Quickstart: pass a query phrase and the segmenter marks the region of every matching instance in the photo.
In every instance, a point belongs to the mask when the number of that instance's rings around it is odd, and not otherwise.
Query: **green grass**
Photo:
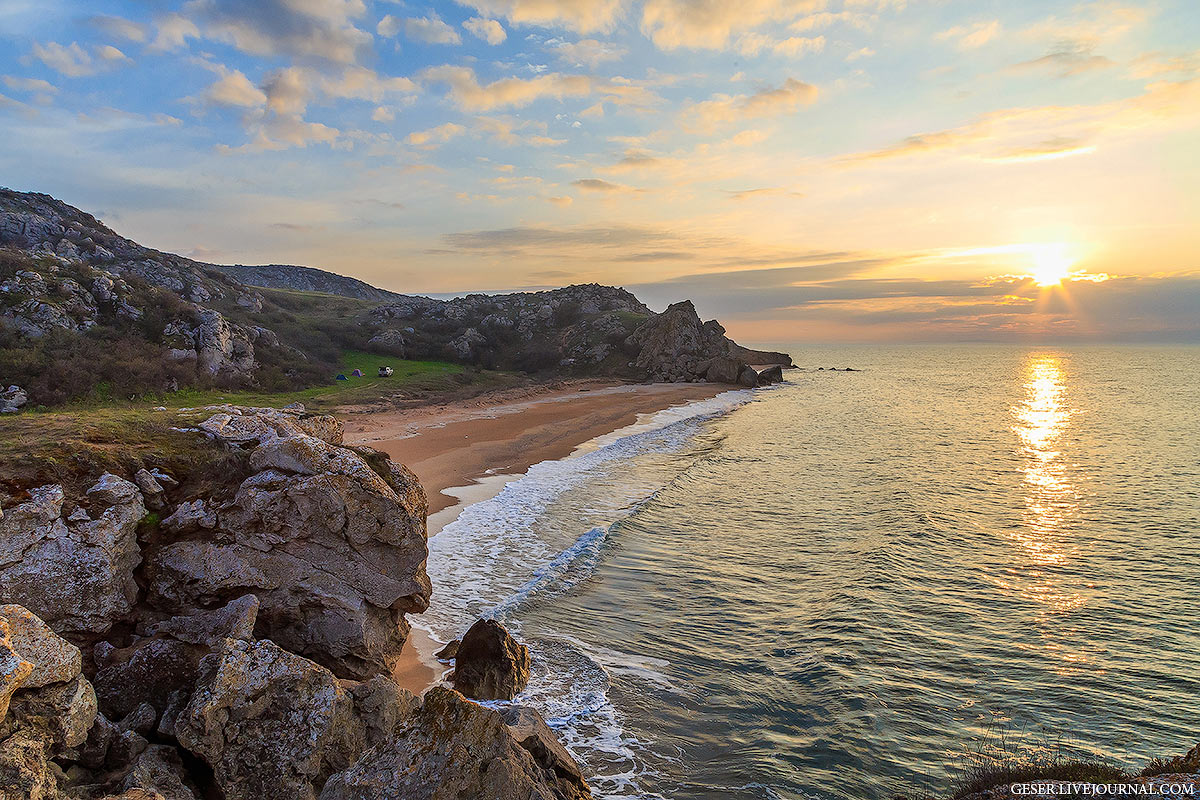
[[[51,483],[63,483],[71,496],[78,496],[105,470],[129,477],[139,468],[160,467],[175,475],[191,476],[195,494],[229,485],[228,475],[244,468],[244,453],[229,452],[193,433],[180,432],[171,428],[190,428],[210,414],[198,408],[221,403],[274,407],[302,402],[308,411],[326,413],[345,407],[379,404],[410,405],[438,398],[450,399],[523,384],[528,379],[511,373],[483,371],[450,362],[404,360],[358,351],[344,351],[340,371],[350,379],[338,382],[332,372],[327,383],[300,390],[286,392],[187,390],[160,396],[142,396],[135,400],[89,400],[52,408],[34,408],[20,414],[0,416],[0,505],[8,507],[30,488]],[[383,379],[376,374],[380,365],[392,366],[394,374]],[[363,370],[364,378],[349,377],[355,368]]]
[[[172,408],[188,407],[226,402],[235,404],[278,407],[296,402],[302,403],[310,410],[330,410],[341,405],[355,405],[393,399],[403,400],[455,389],[473,383],[503,383],[507,376],[501,373],[475,371],[463,365],[439,361],[414,361],[358,351],[344,351],[339,372],[347,376],[347,381],[336,381],[336,372],[330,374],[327,382],[300,390],[277,392],[204,390],[186,390],[159,397],[156,403]],[[391,366],[394,371],[392,377],[378,377],[378,368],[383,365]],[[352,371],[357,368],[364,373],[364,377],[352,377]]]

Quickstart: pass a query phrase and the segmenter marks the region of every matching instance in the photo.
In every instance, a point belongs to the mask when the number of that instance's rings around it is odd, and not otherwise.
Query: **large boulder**
[[[107,648],[97,660],[95,684],[101,710],[109,717],[120,720],[143,706],[150,708],[154,716],[150,721],[153,726],[157,721],[160,732],[171,733],[177,714],[190,697],[202,658],[223,647],[227,639],[252,640],[259,603],[255,596],[247,595],[231,601],[223,608],[169,618],[144,626],[145,635],[126,648]]]
[[[106,474],[86,492],[90,513],[81,509],[63,518],[64,496],[62,486],[53,485],[31,490],[31,500],[5,512],[0,519],[0,602],[22,605],[62,634],[103,634],[130,612],[139,592],[133,574],[141,559],[136,534],[137,525],[147,512],[137,486],[113,474]]]
[[[13,647],[8,622],[4,619],[0,619],[0,724],[5,719],[13,694],[25,684],[34,670],[34,664],[26,659]]]
[[[224,413],[201,425],[221,438],[227,435],[241,445],[258,442],[250,457],[251,467],[259,471],[243,481],[233,499],[220,507],[187,514],[200,520],[195,526],[164,520],[169,539],[152,547],[148,557],[149,602],[165,612],[210,607],[242,594],[254,593],[260,602],[255,633],[320,663],[344,678],[366,678],[389,669],[399,656],[409,628],[403,614],[427,609],[431,586],[425,571],[427,501],[416,477],[375,451],[342,447],[303,431],[304,421],[258,414]],[[340,439],[340,428],[320,427],[326,438]]]
[[[472,625],[460,642],[455,656],[454,687],[465,696],[481,700],[510,700],[523,690],[528,683],[530,670],[529,648],[517,642],[498,621],[481,619]]]
[[[82,672],[82,656],[79,648],[57,635],[44,621],[22,606],[9,604],[0,606],[0,620],[4,621],[9,633],[8,642],[12,648],[32,664],[32,671],[22,684],[27,689],[42,687],[54,683],[64,683],[72,680]]]
[[[459,798],[486,798],[493,800],[583,800],[592,796],[576,765],[573,770],[561,760],[574,763],[566,751],[543,746],[540,733],[531,735],[532,724],[510,729],[499,713],[469,701],[456,692],[439,686],[426,693],[422,706],[406,719],[392,742],[371,748],[350,768],[329,778],[320,795],[320,800],[455,800]]]
[[[706,365],[701,365],[698,369],[709,382],[732,384],[738,383],[739,377],[746,366],[745,362],[729,356],[720,356],[710,360]]]
[[[27,403],[28,399],[27,393],[17,385],[11,385],[6,389],[0,391],[0,413],[17,413]]]
[[[199,313],[200,323],[192,334],[200,366],[210,374],[229,373],[249,373],[255,369],[254,348],[250,336],[241,328],[231,325],[225,317],[215,310],[201,309]]]
[[[351,765],[366,745],[366,735],[355,713],[354,698],[328,670],[269,641],[227,640],[223,648],[204,659],[192,698],[175,723],[175,734],[182,746],[211,765],[214,780],[226,800],[304,800],[314,797],[328,776]]]
[[[777,364],[765,367],[757,374],[758,385],[765,385],[783,382],[783,377],[782,366]]]

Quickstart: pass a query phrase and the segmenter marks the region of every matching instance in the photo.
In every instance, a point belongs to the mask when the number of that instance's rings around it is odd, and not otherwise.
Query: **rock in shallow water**
[[[516,641],[500,623],[494,620],[478,620],[466,633],[459,644],[455,656],[455,670],[453,680],[455,688],[465,696],[481,700],[510,700],[525,688],[529,680],[530,660],[528,648]]]

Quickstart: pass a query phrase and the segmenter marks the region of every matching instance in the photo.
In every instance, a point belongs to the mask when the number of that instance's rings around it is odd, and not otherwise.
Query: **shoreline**
[[[465,403],[371,412],[343,416],[346,444],[371,446],[414,471],[425,489],[429,503],[428,534],[431,539],[465,507],[495,495],[510,481],[523,475],[533,464],[567,458],[586,443],[639,422],[646,415],[716,396],[732,388],[713,383],[631,384],[594,381],[580,381],[562,385],[496,392]],[[442,646],[420,624],[420,615],[413,615],[411,632],[392,674],[399,684],[418,696],[441,681],[449,668],[433,656]]]

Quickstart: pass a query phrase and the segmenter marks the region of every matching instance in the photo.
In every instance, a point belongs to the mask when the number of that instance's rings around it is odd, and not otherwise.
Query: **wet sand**
[[[429,533],[430,537],[455,518],[462,507],[494,495],[509,480],[539,462],[564,458],[585,442],[637,422],[640,415],[714,396],[733,387],[714,384],[613,384],[592,381],[502,392],[450,405],[352,415],[346,418],[346,443],[372,446],[409,467],[418,476],[429,498]],[[402,687],[419,694],[437,682],[448,668],[432,655],[442,646],[415,625],[393,674]],[[436,587],[439,576],[430,575]]]

